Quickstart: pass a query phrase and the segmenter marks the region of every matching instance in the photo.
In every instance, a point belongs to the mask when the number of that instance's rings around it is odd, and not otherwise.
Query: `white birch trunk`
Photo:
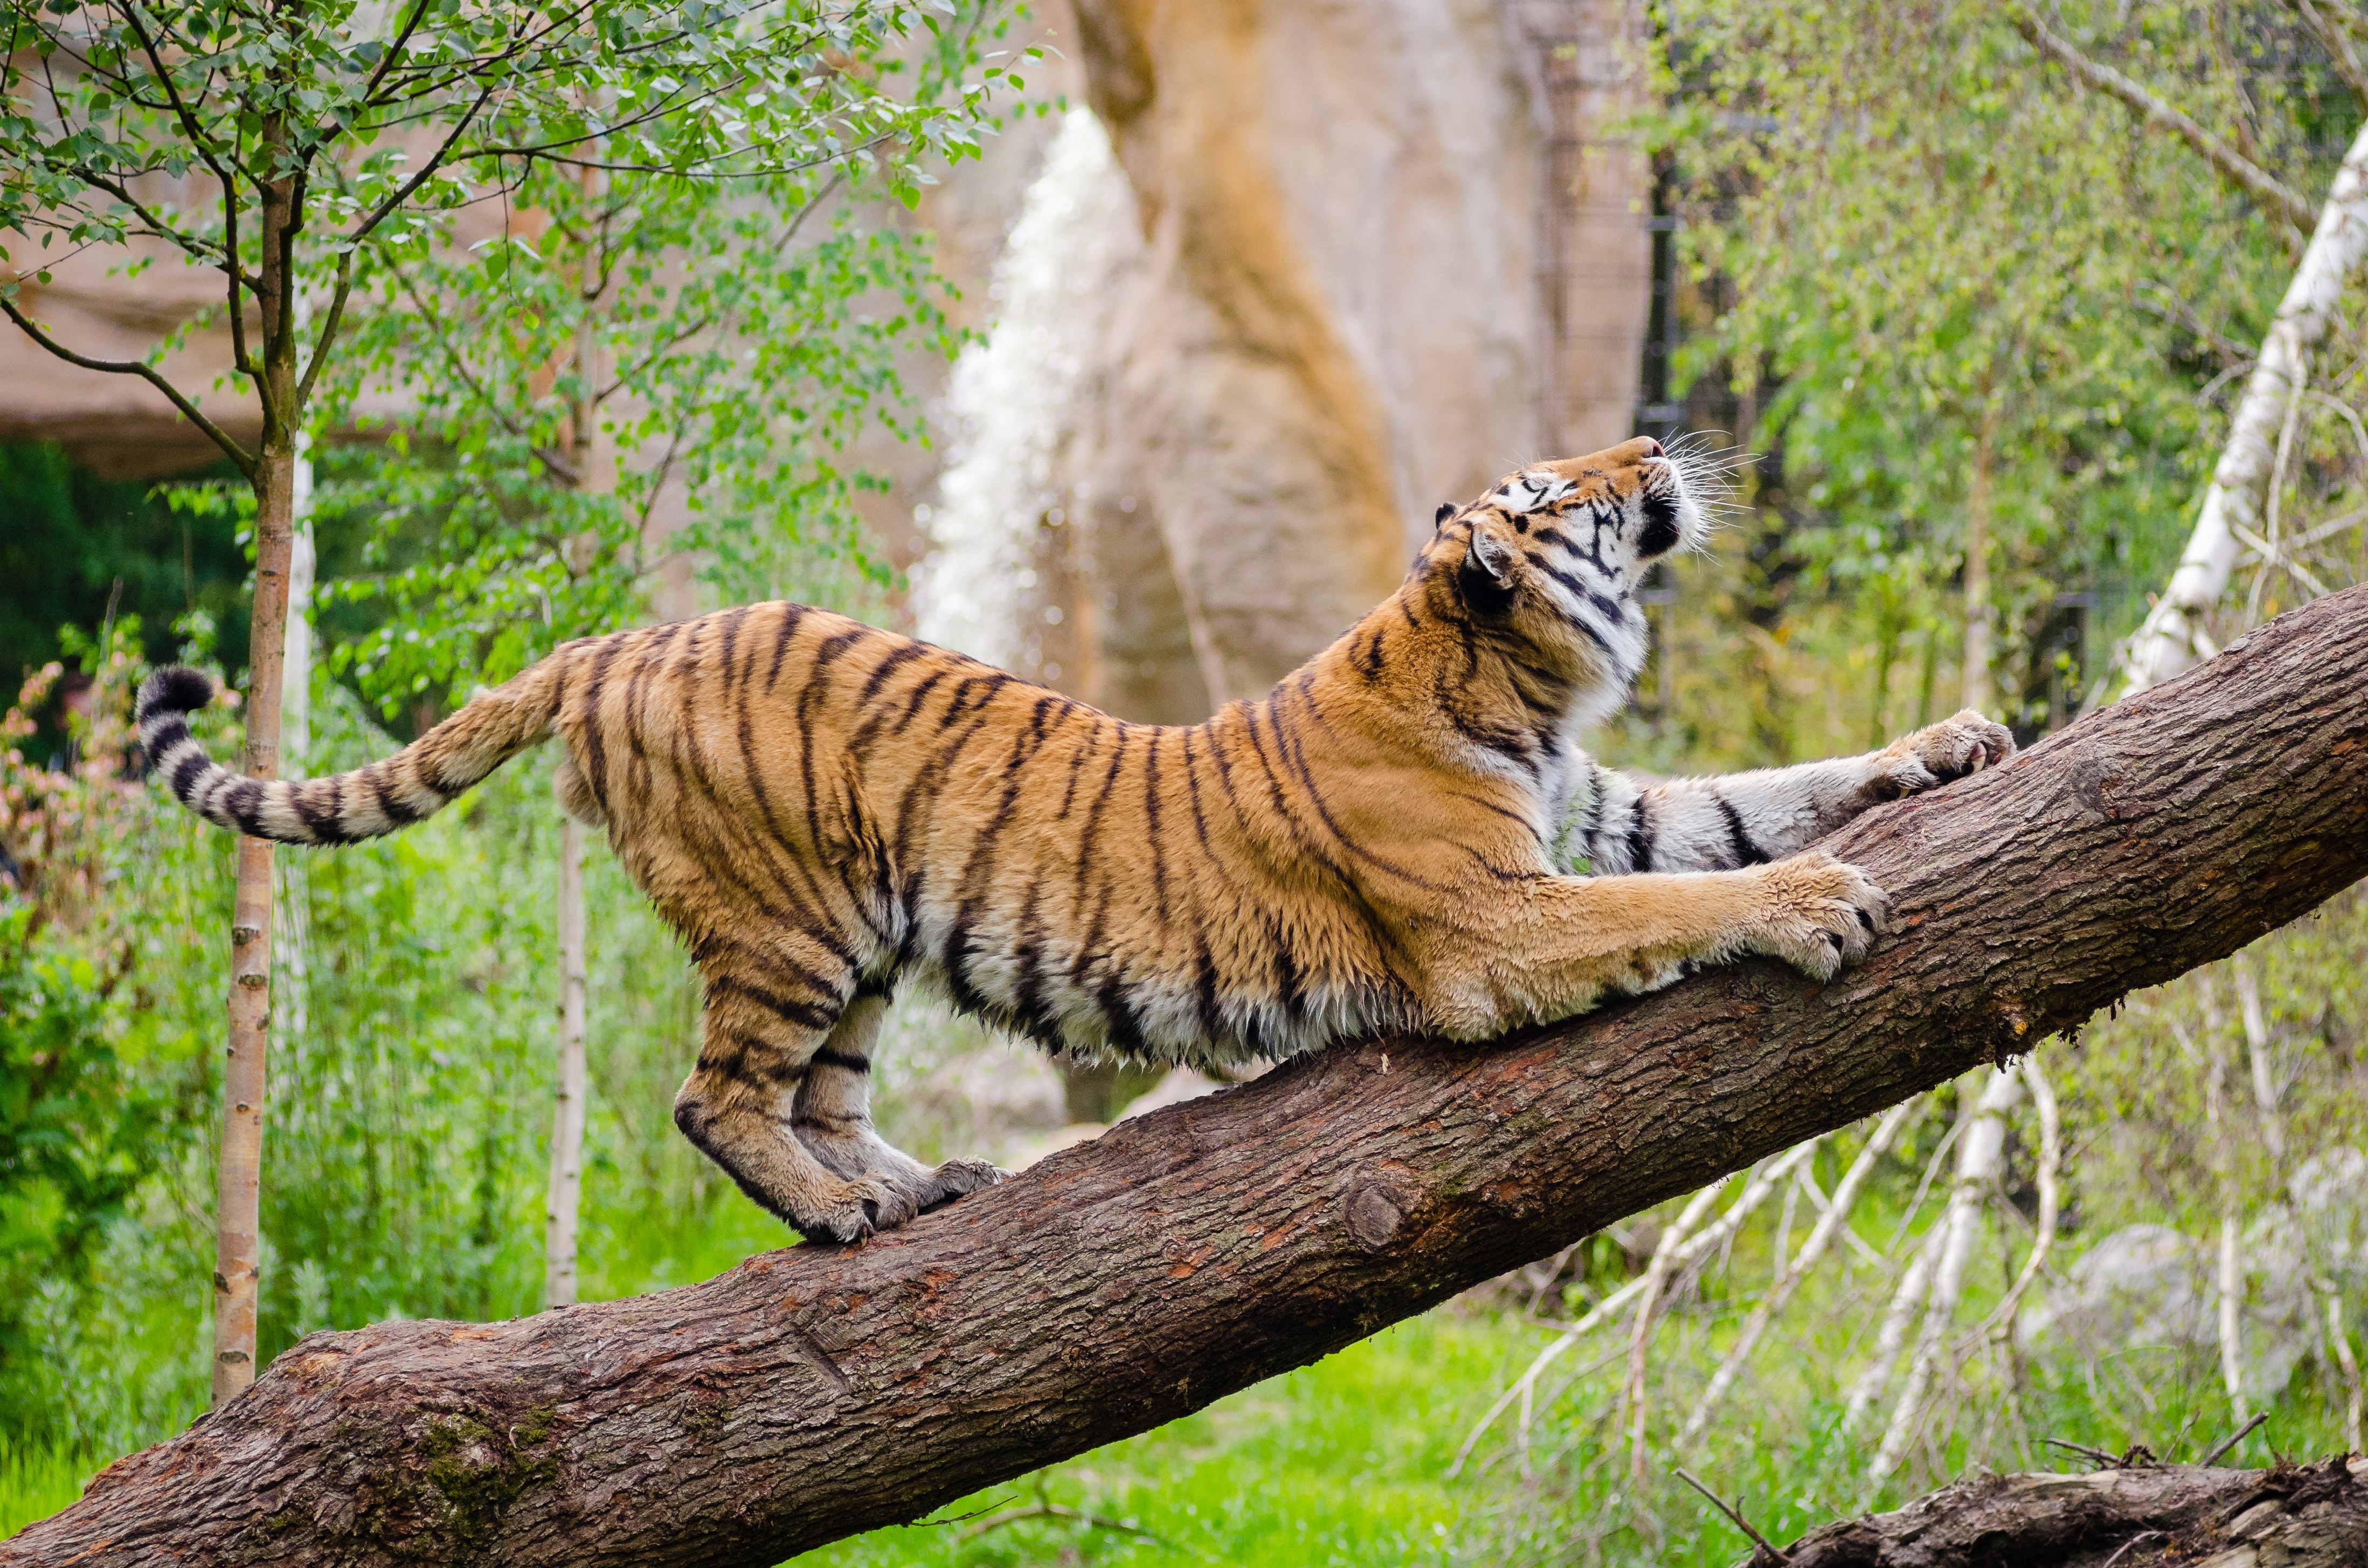
[[[1847,1232],[1850,1214],[1865,1180],[1917,1110],[1915,1100],[1896,1106],[1884,1115],[1844,1176],[1797,1256],[1786,1259],[1780,1245],[1777,1278],[1767,1298],[1755,1310],[1684,1423],[1678,1441],[1680,1447],[1690,1442],[1702,1432],[1714,1408],[1733,1387],[1767,1329],[1839,1234]]]
[[[2289,403],[2304,381],[2308,351],[2326,335],[2347,282],[2368,249],[2368,125],[2362,126],[2335,177],[2317,224],[2271,326],[2237,411],[2192,533],[2169,585],[2132,640],[2125,654],[2129,693],[2168,679],[2214,651],[2203,621],[2223,595],[2246,547],[2239,531],[2258,536],[2278,438]]]
[[[292,779],[309,777],[309,700],[314,642],[309,603],[315,587],[317,562],[310,509],[314,483],[309,437],[299,434],[291,487],[293,518],[281,686],[281,777]],[[277,959],[286,983],[273,1017],[277,1032],[300,1056],[309,1033],[309,860],[302,856],[276,859],[275,874],[280,906]],[[308,318],[300,302],[299,324]]]
[[[2051,1086],[2034,1058],[2025,1057],[2017,1066],[2032,1098],[2041,1134],[2036,1180],[2040,1206],[2032,1249],[1991,1320],[2002,1338],[2012,1339],[2015,1312],[2052,1251],[2060,1221],[2060,1189],[2061,1142],[2059,1108]]]
[[[570,817],[564,818],[560,855],[557,934],[561,970],[561,999],[558,1040],[558,1073],[546,1221],[545,1307],[574,1305],[578,1296],[577,1241],[586,1085],[586,928],[583,873],[586,835],[584,824]]]
[[[1743,1193],[1717,1221],[1699,1230],[1694,1229],[1722,1189],[1716,1184],[1698,1191],[1656,1247],[1654,1264],[1643,1274],[1615,1290],[1543,1347],[1518,1380],[1506,1389],[1469,1433],[1447,1475],[1457,1475],[1479,1439],[1506,1409],[1520,1402],[1526,1416],[1534,1388],[1545,1370],[1582,1338],[1635,1305],[1651,1286],[1656,1295],[1662,1280],[1688,1267],[1713,1250],[1725,1244],[1778,1183],[1800,1169],[1819,1142],[1813,1138],[1768,1164],[1746,1182]]]
[[[2242,1023],[2248,1044],[2251,1082],[2263,1138],[2281,1184],[2284,1178],[2287,1147],[2282,1108],[2282,1098],[2257,971],[2248,951],[2239,951],[2229,959]]]
[[[2234,1425],[2241,1427],[2248,1416],[2243,1381],[2241,1307],[2243,1293],[2243,1272],[2236,1186],[2226,1100],[2227,1064],[2219,1040],[2217,1018],[2207,1017],[2204,1050],[2205,1115],[2220,1212],[2215,1278],[2218,1338],[2224,1388],[2230,1401]]]
[[[586,925],[583,876],[586,837],[584,824],[563,813],[555,925],[561,971],[556,1090],[546,1212],[546,1308],[575,1304],[578,1294],[579,1215],[587,1076],[586,1050]],[[586,312],[577,329],[575,375],[579,390],[574,405],[571,441],[578,490],[592,494],[613,494],[616,483],[614,445],[599,427],[597,394],[603,370],[597,299],[600,272],[598,256],[588,247],[583,265]],[[598,196],[604,173],[588,167],[582,172],[586,197]]]
[[[1961,1296],[1964,1275],[1990,1192],[2002,1172],[2007,1113],[2020,1097],[2023,1082],[2017,1074],[1992,1073],[1969,1111],[1971,1119],[1959,1146],[1955,1180],[1941,1227],[1946,1238],[1935,1258],[1920,1330],[1899,1397],[1870,1471],[1870,1479],[1877,1483],[1893,1472],[1904,1459],[1934,1379]]]

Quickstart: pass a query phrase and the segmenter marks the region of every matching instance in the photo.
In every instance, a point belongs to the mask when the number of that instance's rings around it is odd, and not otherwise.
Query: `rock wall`
[[[1015,620],[1030,628],[1025,652],[993,651],[1087,699],[1143,720],[1191,720],[1217,702],[1261,691],[1393,588],[1441,500],[1465,498],[1499,472],[1536,456],[1602,448],[1632,432],[1650,280],[1644,175],[1617,122],[1634,101],[1623,33],[1633,16],[1613,0],[1080,0],[1073,13],[1047,15],[1048,40],[1083,64],[1085,97],[1107,130],[1132,195],[1133,244],[1099,244],[1106,264],[1079,278],[1072,327],[1099,334],[1064,394],[1063,431],[1027,506],[985,519],[958,504],[968,477],[959,461],[929,529],[947,554],[978,559],[974,529],[1000,528],[1005,556],[1036,562]],[[976,461],[981,416],[954,397],[942,422],[958,453]],[[936,631],[925,565],[918,623]],[[1042,331],[1041,309],[1017,330]]]

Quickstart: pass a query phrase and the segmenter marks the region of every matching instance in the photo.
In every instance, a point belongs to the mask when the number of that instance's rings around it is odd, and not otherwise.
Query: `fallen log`
[[[985,1193],[856,1248],[799,1247],[757,1256],[706,1284],[488,1325],[411,1321],[310,1336],[279,1358],[253,1388],[175,1438],[108,1467],[76,1505],[0,1545],[0,1564],[254,1563],[766,1564],[1168,1421],[1255,1381],[1306,1363],[1628,1214],[2078,1025],[2122,995],[2233,951],[2368,873],[2368,587],[2297,609],[2182,676],[2087,719],[2000,768],[1869,814],[1828,843],[1892,892],[1897,931],[1825,988],[1767,961],[1719,969],[1660,994],[1483,1046],[1390,1039],[1289,1065],[1253,1084],[1128,1122]]]
[[[2368,1460],[2340,1456],[2311,1464],[2282,1463],[2267,1471],[2145,1463],[2108,1467],[2085,1474],[2034,1473],[1970,1476],[1896,1511],[1828,1525],[1774,1552],[1759,1547],[1736,1568],[1987,1568],[1995,1563],[2024,1568],[2350,1568],[2368,1559]]]

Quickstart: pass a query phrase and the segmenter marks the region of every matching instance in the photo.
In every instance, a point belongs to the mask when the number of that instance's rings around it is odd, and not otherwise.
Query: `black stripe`
[[[610,805],[605,766],[605,750],[599,708],[605,676],[609,667],[621,650],[622,633],[607,639],[593,662],[582,702],[586,751],[585,778],[604,816],[609,814]]]
[[[174,793],[186,803],[193,803],[191,797],[197,782],[212,766],[211,759],[200,749],[192,752],[176,764],[170,776],[170,786]]]
[[[1748,866],[1768,863],[1770,857],[1751,839],[1740,812],[1724,795],[1713,790],[1713,796],[1725,817],[1736,865]]]
[[[814,1051],[809,1059],[809,1064],[837,1068],[857,1074],[868,1074],[871,1064],[868,1059],[860,1054],[838,1051],[825,1045]]]
[[[820,802],[814,778],[813,727],[814,713],[824,697],[826,671],[840,654],[865,638],[870,629],[858,626],[829,638],[816,647],[794,711],[800,752],[799,762],[810,848],[818,853],[824,843]]]
[[[840,1010],[835,1006],[823,1006],[789,998],[734,975],[725,974],[710,977],[705,987],[711,1006],[719,995],[735,996],[754,1004],[801,1028],[826,1030],[836,1025]],[[803,982],[819,994],[835,996],[835,991],[823,983],[820,977],[808,971],[790,977]]]
[[[1651,854],[1656,836],[1648,813],[1646,797],[1640,795],[1634,804],[1627,841],[1631,861],[1630,869],[1632,873],[1649,871],[1651,864]]]
[[[235,818],[242,832],[252,837],[264,837],[260,817],[260,809],[265,798],[265,790],[262,782],[250,778],[241,778],[224,792],[224,809]]]
[[[917,684],[909,696],[906,707],[890,732],[892,735],[901,735],[911,723],[928,697],[945,677],[948,672],[943,667],[933,671]]]
[[[876,665],[860,689],[855,704],[859,709],[870,703],[891,675],[904,665],[925,654],[928,650],[925,644],[908,641],[893,651]]]
[[[1158,749],[1163,732],[1157,728],[1150,732],[1145,756],[1144,801],[1146,836],[1152,858],[1154,882],[1154,915],[1162,930],[1168,925],[1168,892],[1164,852],[1161,842],[1162,832],[1158,782]]]
[[[786,653],[807,611],[807,607],[796,604],[786,604],[781,624],[777,633],[776,642],[765,683],[766,689],[769,694],[777,679]]]
[[[1204,854],[1213,859],[1199,788],[1197,772],[1198,761],[1192,750],[1192,738],[1197,729],[1188,728],[1182,732],[1185,773],[1197,841]]]

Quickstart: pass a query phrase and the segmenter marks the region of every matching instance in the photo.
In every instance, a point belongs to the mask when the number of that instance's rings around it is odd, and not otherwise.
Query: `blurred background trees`
[[[857,67],[915,104],[989,91],[998,119],[951,145],[701,186],[636,169],[525,169],[449,228],[393,242],[347,306],[354,355],[324,386],[315,437],[313,772],[375,756],[570,635],[774,594],[813,600],[948,642],[1134,719],[1187,722],[1273,678],[1394,584],[1435,507],[1535,454],[1691,433],[1738,449],[1734,521],[1650,586],[1656,659],[1600,747],[1624,765],[1706,771],[1859,750],[1973,700],[2036,740],[2121,689],[2114,656],[2171,576],[2318,209],[2360,125],[2365,22],[2341,0],[2124,6],[1509,0],[1470,7],[954,5]],[[996,1562],[1207,1551],[1235,1561],[1732,1562],[1747,1543],[1668,1473],[1684,1463],[1779,1538],[1967,1466],[2046,1463],[2045,1439],[2193,1456],[2260,1410],[2245,1459],[2360,1440],[2364,913],[2356,899],[2059,1043],[1596,1238],[1370,1346],[1045,1477],[1043,1496],[1134,1530],[1054,1517],[885,1534],[831,1552],[846,1562]],[[127,778],[123,705],[146,664],[186,654],[237,676],[247,608],[242,517],[166,416],[1,346],[0,659],[24,676],[0,795],[10,890],[0,915],[0,1528],[59,1505],[97,1463],[188,1421],[202,1403],[207,1187],[228,846]],[[540,1306],[560,958],[548,760],[507,770],[434,823],[283,873],[284,954],[265,1184],[261,1347],[394,1313],[491,1317]],[[597,846],[585,863],[587,1116],[577,1289],[608,1295],[696,1278],[786,1238],[674,1136],[665,1108],[694,1047],[697,999],[678,951]],[[2209,641],[2362,575],[2362,349],[2353,278],[2278,417],[2255,516]],[[1059,1067],[905,998],[882,1056],[882,1115],[906,1148],[1020,1158],[1205,1084]],[[21,297],[207,382],[228,361],[222,321],[98,250],[60,258]]]

